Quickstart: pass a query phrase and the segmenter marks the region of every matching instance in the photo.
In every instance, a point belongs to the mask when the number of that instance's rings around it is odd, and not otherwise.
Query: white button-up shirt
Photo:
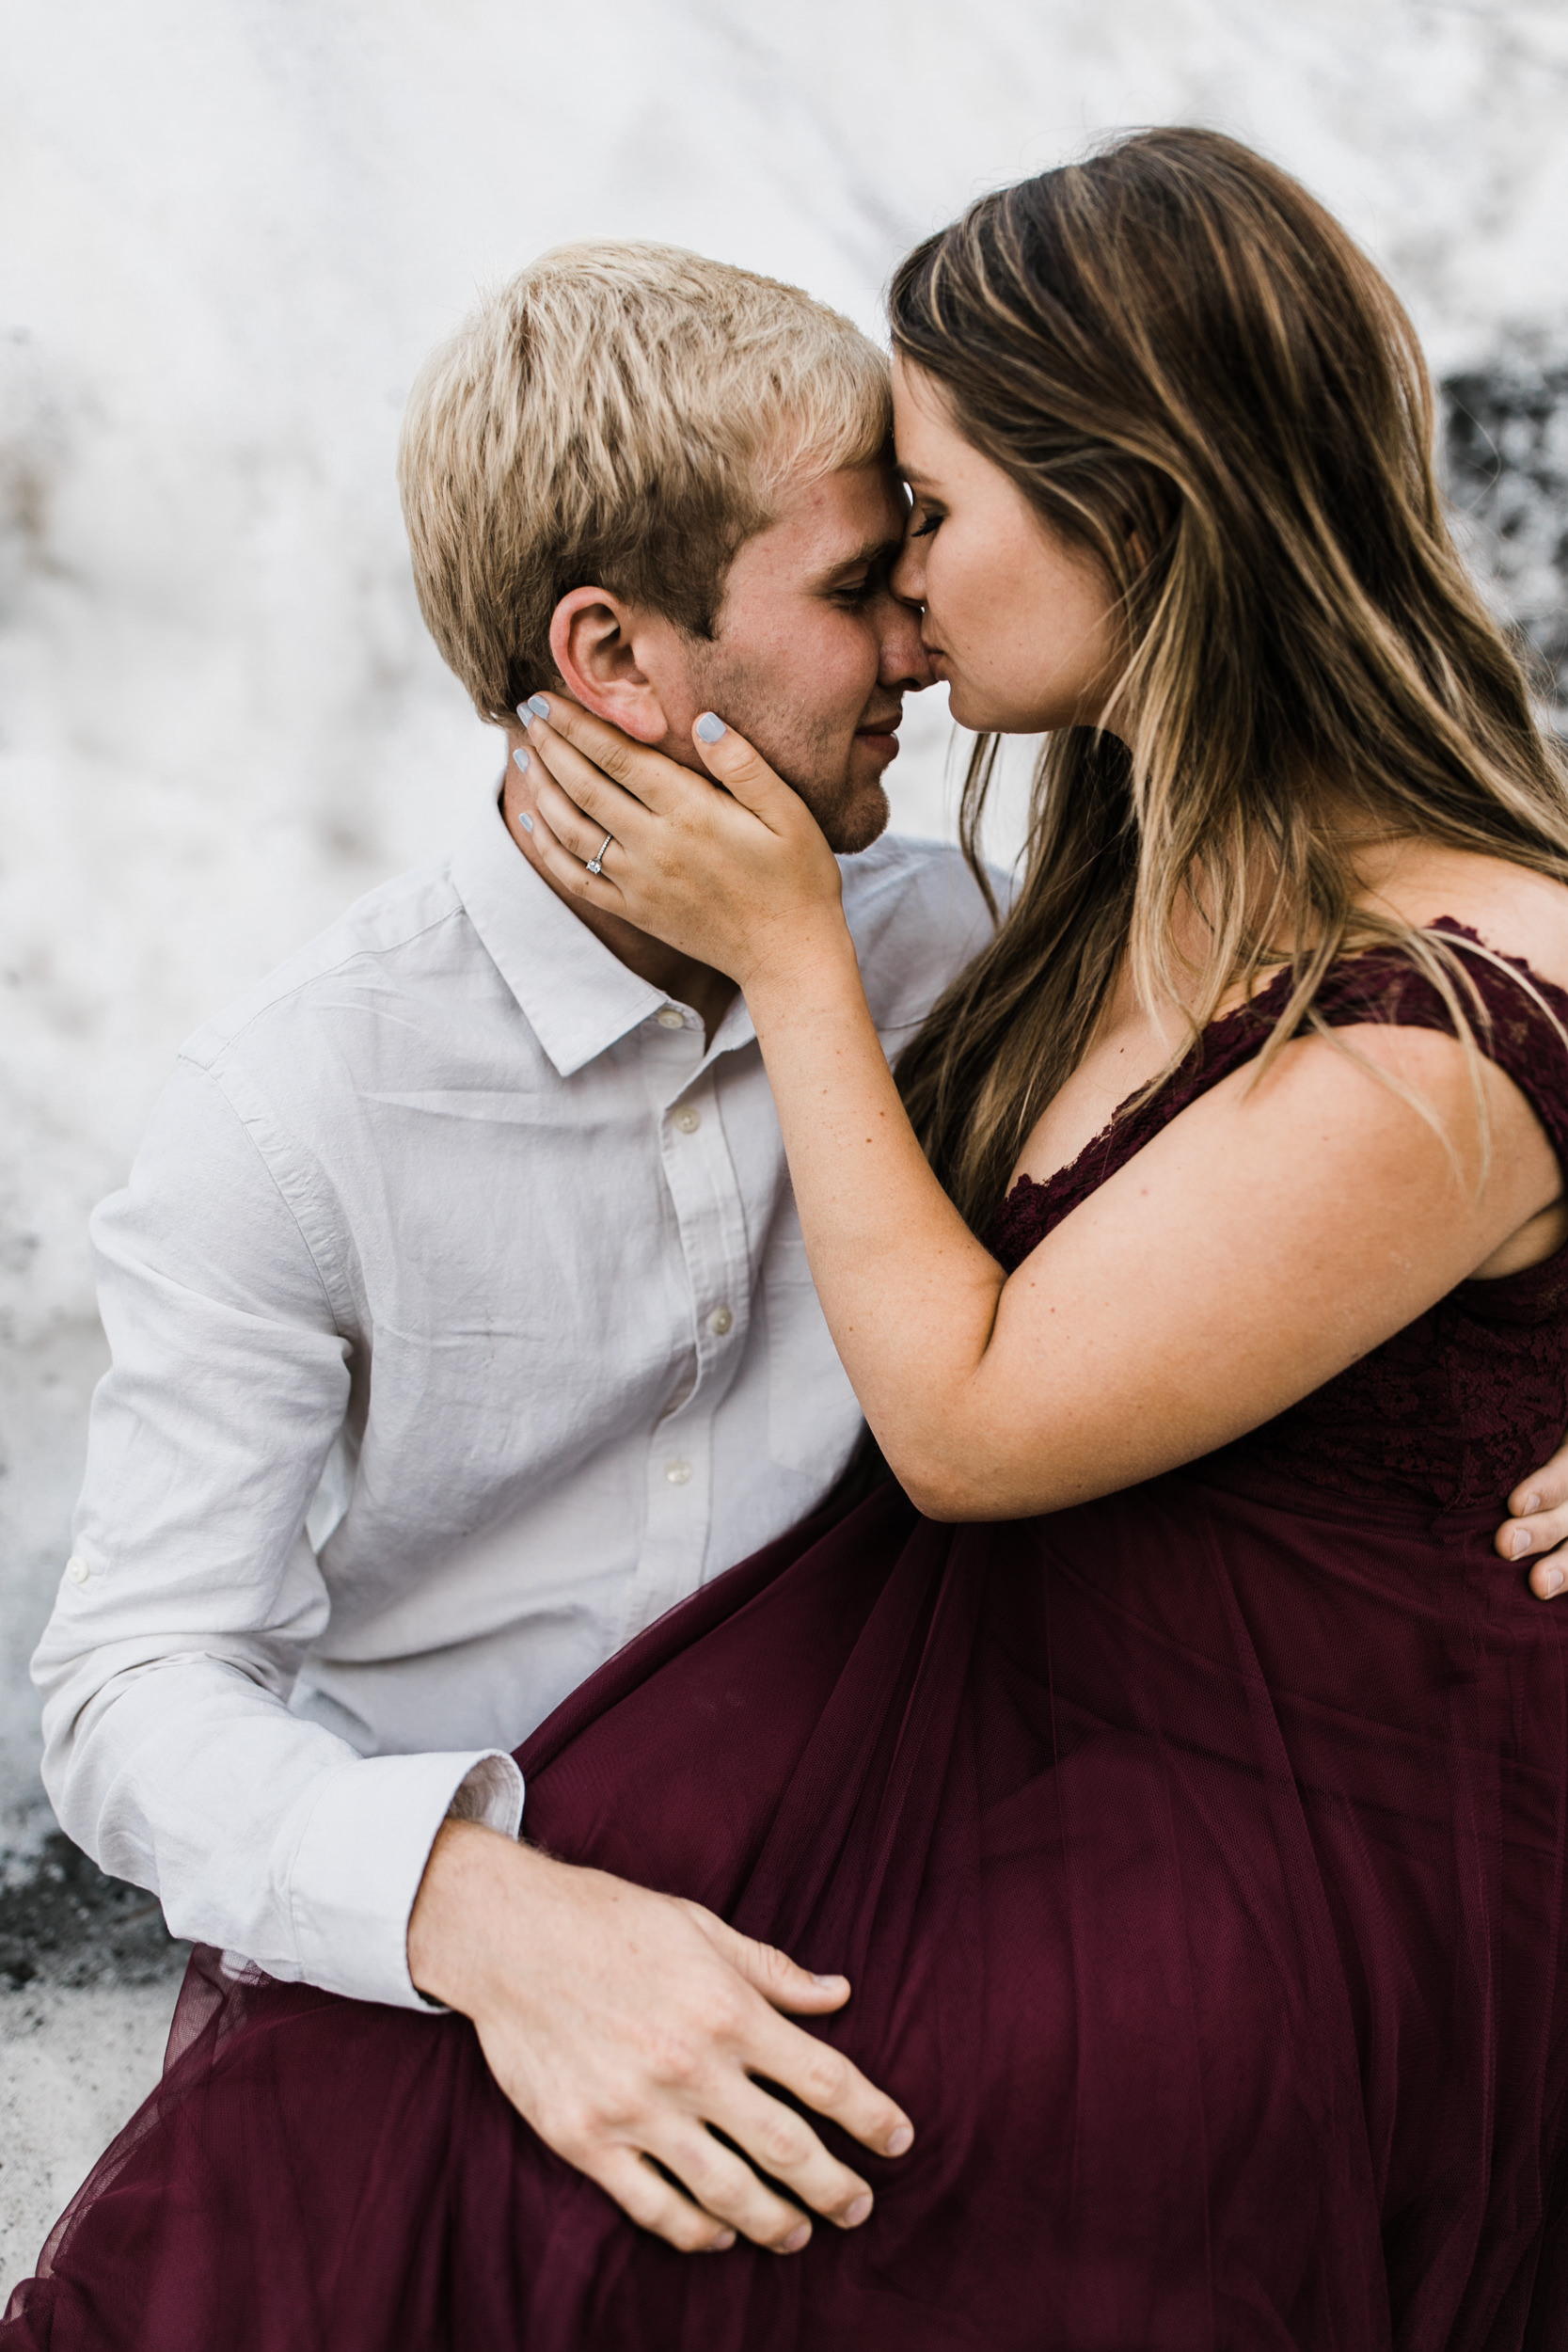
[[[158,1891],[174,1932],[215,1943],[281,1977],[412,2006],[405,1924],[435,1832],[451,1804],[515,1833],[522,1788],[508,1751],[637,1629],[810,1511],[847,1464],[861,1419],[814,1294],[768,1082],[744,1002],[735,1000],[708,1045],[699,1017],[625,968],[545,885],[489,811],[448,866],[384,886],[184,1048],[125,1189],[103,1204],[92,1228],[113,1367],[98,1391],[71,1560],[33,1668],[45,1698],[45,1781],[64,1827],[109,1870]],[[981,898],[952,850],[892,837],[844,864],[846,906],[878,1029],[893,1053],[989,931]]]

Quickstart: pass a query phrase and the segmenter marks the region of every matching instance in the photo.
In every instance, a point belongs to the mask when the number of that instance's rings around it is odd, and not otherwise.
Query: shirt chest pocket
[[[858,1436],[862,1421],[860,1407],[839,1359],[816,1296],[803,1240],[792,1217],[791,1229],[776,1234],[766,1263],[763,1290],[768,1356],[768,1453],[780,1466],[819,1477],[824,1486],[839,1474]]]

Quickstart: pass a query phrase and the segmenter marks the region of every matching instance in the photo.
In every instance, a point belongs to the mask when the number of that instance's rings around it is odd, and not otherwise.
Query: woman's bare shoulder
[[[1423,928],[1445,916],[1475,932],[1489,946],[1502,954],[1523,960],[1538,977],[1568,991],[1568,885],[1499,858],[1419,845],[1391,873],[1377,895],[1382,903]]]

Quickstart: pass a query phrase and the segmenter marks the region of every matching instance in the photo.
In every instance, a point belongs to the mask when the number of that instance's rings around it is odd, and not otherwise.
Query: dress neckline
[[[1160,1091],[1140,1107],[1156,1114],[1167,1104],[1167,1095],[1211,1042],[1268,1009],[1271,1001],[1284,997],[1292,978],[1287,966],[1251,997],[1204,1025]],[[1041,1180],[1022,1171],[1004,1197],[1002,1209],[1029,1193],[1039,1195],[1041,1212],[1076,1180],[1092,1153],[1105,1151],[1117,1136],[1118,1126],[1137,1101],[1136,1089],[1117,1105],[1104,1126],[1085,1141],[1073,1157]],[[1523,976],[1549,1003],[1559,1018],[1568,1025],[1568,992],[1535,973],[1527,960],[1492,948],[1474,929],[1445,914],[1420,929],[1441,932],[1461,944],[1479,948],[1494,970],[1494,959]],[[1494,1278],[1465,1278],[1484,1280],[1488,1288],[1539,1273],[1568,1257],[1567,1241],[1559,1250],[1528,1266]],[[1396,949],[1373,946],[1338,960],[1330,971],[1397,954]]]

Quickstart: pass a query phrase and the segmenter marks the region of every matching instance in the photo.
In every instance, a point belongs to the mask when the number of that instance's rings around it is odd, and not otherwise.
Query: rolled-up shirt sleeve
[[[96,1393],[72,1555],[32,1669],[44,1699],[44,1781],[64,1828],[107,1870],[157,1891],[174,1933],[220,1945],[275,1975],[383,2002],[424,2007],[407,1974],[405,1927],[432,1842],[449,1809],[515,1834],[523,1791],[513,1759],[494,1750],[362,1756],[345,1739],[289,1710],[299,1662],[329,1619],[330,1597],[306,1530],[306,1516],[350,1406],[355,1346],[352,1271],[334,1262],[331,1215],[266,1104],[184,1059],[161,1101],[127,1186],[98,1212],[92,1232],[112,1367]]]

